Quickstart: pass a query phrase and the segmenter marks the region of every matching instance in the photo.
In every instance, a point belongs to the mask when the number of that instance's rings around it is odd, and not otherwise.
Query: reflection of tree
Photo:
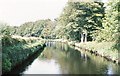
[[[60,66],[60,70],[61,68],[62,73],[67,74],[85,74],[85,73],[90,74],[103,73],[101,74],[106,73],[107,73],[108,69],[108,66],[106,65],[112,64],[108,62],[103,60],[102,58],[96,57],[95,56],[90,54],[90,53],[81,52],[76,50],[73,49],[75,48],[70,48],[68,45],[59,43],[57,43],[51,46],[55,46],[53,47],[46,47],[43,52],[45,58],[46,57],[48,59],[52,59],[56,60],[56,61]],[[113,65],[112,68],[113,66],[113,70],[117,71],[117,67],[116,69],[117,66]],[[56,46],[56,50],[55,48]]]
[[[43,58],[52,59],[52,55],[54,54],[52,54],[54,50],[51,49],[53,48],[48,47],[47,49],[46,47],[42,53],[42,56]],[[40,61],[41,59],[41,54],[39,57]]]

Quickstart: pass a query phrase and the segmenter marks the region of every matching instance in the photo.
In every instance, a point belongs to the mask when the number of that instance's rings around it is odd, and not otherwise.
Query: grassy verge
[[[113,45],[116,43],[112,42],[100,42],[102,43],[94,42],[88,42],[86,43],[75,43],[75,46],[81,47],[88,51],[89,51],[96,54],[97,55],[99,55],[106,58],[106,59],[111,60],[117,63],[119,63],[120,62],[119,59],[119,54],[117,49],[113,49]]]
[[[33,54],[41,48],[44,47],[44,41],[39,40],[35,39],[31,40],[33,39],[23,39],[19,38],[21,39],[17,38],[17,39],[9,37],[10,36],[5,36],[3,37],[2,38],[2,71],[3,73],[6,72],[10,71],[12,68],[18,64],[22,63],[22,61],[26,59],[31,55]]]

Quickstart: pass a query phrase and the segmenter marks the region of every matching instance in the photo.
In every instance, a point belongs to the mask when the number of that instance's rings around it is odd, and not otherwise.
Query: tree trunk
[[[85,34],[81,33],[81,43],[83,43],[84,35]]]
[[[85,33],[85,42],[87,42],[87,33]]]

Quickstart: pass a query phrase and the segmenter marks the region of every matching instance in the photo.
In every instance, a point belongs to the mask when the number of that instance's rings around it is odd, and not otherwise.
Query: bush
[[[3,59],[2,64],[2,66],[3,70],[2,68],[3,73],[6,72],[10,71],[15,65],[20,64],[20,63],[31,55],[35,53],[36,51],[42,47],[43,47],[44,42],[36,40],[28,39],[27,40],[23,39],[15,39],[8,36],[4,36],[3,38],[2,36],[2,43],[3,47],[2,52],[2,61]]]
[[[9,57],[8,59],[8,54],[3,53],[2,56],[3,60],[2,58],[2,71],[9,71],[11,68],[11,63]]]

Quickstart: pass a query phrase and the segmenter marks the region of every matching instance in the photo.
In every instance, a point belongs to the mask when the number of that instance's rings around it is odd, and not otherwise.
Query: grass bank
[[[92,42],[80,43],[72,42],[68,42],[68,44],[73,45],[80,48],[81,49],[86,50],[84,51],[89,51],[91,53],[95,54],[96,56],[100,56],[105,58],[110,61],[112,61],[118,64],[119,62],[120,64],[120,60],[119,56],[120,56],[119,52],[120,50],[115,49],[112,47],[116,44],[113,42],[99,42],[101,43],[96,42]]]
[[[43,48],[45,43],[44,42],[44,41],[37,39],[27,39],[17,38],[13,38],[9,36],[6,36],[2,37],[2,72],[4,73],[9,72],[12,68],[18,64],[22,63],[22,61],[26,59],[40,49]]]

